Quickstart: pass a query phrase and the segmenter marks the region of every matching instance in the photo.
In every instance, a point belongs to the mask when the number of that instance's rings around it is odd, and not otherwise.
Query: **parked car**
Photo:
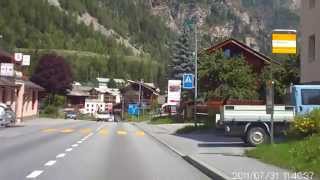
[[[15,124],[16,120],[16,115],[14,111],[8,106],[2,103],[0,103],[0,126],[3,126],[8,127]]]
[[[98,121],[100,121],[113,122],[114,120],[114,116],[110,113],[106,111],[100,111],[100,112],[98,111],[95,115],[95,119]]]
[[[73,111],[69,111],[65,112],[65,119],[72,119],[76,120],[77,118],[77,113]]]

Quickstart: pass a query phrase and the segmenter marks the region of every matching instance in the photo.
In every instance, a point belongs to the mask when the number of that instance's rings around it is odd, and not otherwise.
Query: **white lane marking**
[[[81,144],[83,142],[81,141],[77,141],[78,144]]]
[[[102,129],[105,125],[104,126],[103,124],[99,126],[96,130],[96,132],[97,132]]]
[[[62,154],[59,154],[55,157],[57,158],[61,158],[65,156],[67,154],[64,153],[60,153]]]
[[[40,173],[41,175],[43,171],[41,170],[36,170],[34,171],[27,176],[25,177],[28,179],[34,179],[40,175]]]
[[[69,152],[73,150],[72,148],[69,148],[64,151]]]
[[[49,161],[44,165],[47,166],[51,166],[55,164],[57,162],[53,160],[51,160]]]
[[[73,144],[72,147],[78,147],[80,145],[77,144]]]

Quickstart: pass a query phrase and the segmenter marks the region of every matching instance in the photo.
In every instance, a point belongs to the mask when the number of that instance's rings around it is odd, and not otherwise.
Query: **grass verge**
[[[211,129],[213,128],[213,126],[205,124],[200,124],[197,126],[193,125],[189,125],[181,128],[182,129],[179,129],[174,133],[179,134],[186,134],[194,132],[199,131],[199,132]]]
[[[150,122],[150,124],[171,124],[176,122],[171,118],[169,117],[156,117],[158,118],[153,118]]]
[[[292,170],[295,172],[310,173],[314,173],[315,176],[320,177],[320,134],[318,134],[301,140],[297,140],[285,142],[280,144],[270,145],[265,145],[259,146],[252,150],[246,152],[247,156],[256,158],[261,160],[261,161]]]

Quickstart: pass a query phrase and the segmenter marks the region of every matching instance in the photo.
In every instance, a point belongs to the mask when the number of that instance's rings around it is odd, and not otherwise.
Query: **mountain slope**
[[[252,47],[265,53],[269,54],[270,50],[270,36],[272,29],[287,28],[294,29],[298,29],[299,19],[297,9],[300,4],[300,0],[217,0],[183,0],[146,0],[153,14],[161,17],[166,21],[166,25],[173,31],[177,31],[178,32],[182,30],[184,21],[193,17],[197,17],[197,23],[199,31],[201,46],[202,49],[224,38],[233,37],[242,40]]]

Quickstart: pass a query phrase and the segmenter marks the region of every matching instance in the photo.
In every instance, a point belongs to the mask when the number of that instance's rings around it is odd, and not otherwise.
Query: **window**
[[[316,44],[316,39],[315,35],[310,35],[312,36],[309,36],[308,53],[309,61],[313,61],[315,60],[316,52],[316,46],[315,42]]]
[[[302,91],[301,89],[302,99],[302,104],[305,105],[320,105],[320,89],[303,89]]]
[[[309,0],[309,7],[310,9],[315,8],[316,2],[316,0]]]
[[[231,53],[230,49],[225,49],[224,54],[225,59],[226,58],[230,58],[231,57]]]
[[[2,102],[5,103],[6,103],[6,88],[2,88]]]

